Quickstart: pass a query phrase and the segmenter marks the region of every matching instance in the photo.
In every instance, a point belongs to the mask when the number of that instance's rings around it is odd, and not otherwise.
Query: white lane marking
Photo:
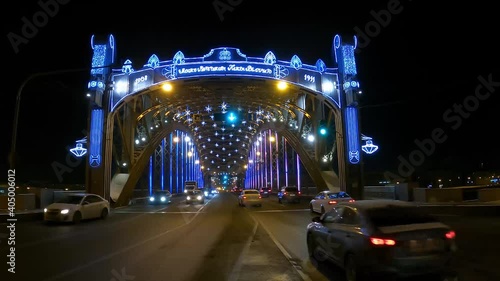
[[[82,270],[93,265],[109,259],[120,254],[122,254],[130,250],[147,243],[148,242],[155,240],[167,234],[184,227],[189,224],[199,215],[206,205],[203,205],[198,211],[192,218],[183,225],[178,226],[174,228],[163,232],[144,240],[124,248],[123,249],[109,254],[101,257],[85,264],[66,271],[44,280],[44,281],[48,281],[57,280]]]
[[[257,221],[254,218],[254,223],[255,223],[252,231],[252,235],[250,236],[246,242],[243,250],[240,254],[238,258],[228,279],[228,281],[237,281],[239,278],[244,259],[247,255],[249,251],[252,242],[254,238],[259,225]]]
[[[312,280],[309,276],[296,266],[296,262],[292,261],[293,258],[283,246],[274,236],[270,231],[262,222],[257,219],[251,214],[250,215],[254,221],[255,221],[262,226],[271,239],[280,250],[284,256],[285,256],[292,266],[294,268],[304,281],[312,281]]]
[[[120,212],[115,213],[117,214],[195,214],[199,212],[200,211],[122,211]]]
[[[296,212],[311,211],[308,209],[291,209],[287,210],[268,210],[256,211],[253,212],[257,213],[272,213],[277,212],[275,213],[290,212]]]
[[[60,235],[52,236],[51,237],[26,243],[23,244],[18,246],[19,249],[22,249],[35,246],[41,244],[57,240],[69,238],[81,235],[83,235],[90,232],[91,230],[90,229],[84,230],[79,229],[77,231],[69,233],[64,233]],[[116,221],[106,225],[102,227],[106,229],[107,229],[123,224],[141,217],[145,215],[147,215],[143,213],[140,214],[120,221]]]
[[[458,217],[461,215],[447,214],[431,214],[429,215],[436,216],[441,216],[454,217]]]

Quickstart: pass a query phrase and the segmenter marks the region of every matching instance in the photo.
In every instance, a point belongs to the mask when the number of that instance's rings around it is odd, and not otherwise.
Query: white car
[[[262,196],[261,196],[259,191],[254,189],[251,189],[247,190],[243,190],[239,196],[238,198],[238,202],[239,206],[245,206],[249,205],[253,206],[257,206],[261,207],[262,205]]]
[[[330,210],[337,204],[341,202],[355,202],[355,200],[349,196],[346,192],[341,191],[339,192],[327,191],[323,191],[318,194],[311,200],[309,205],[310,207],[310,211],[314,213],[318,213],[322,214]]]
[[[57,202],[51,204],[44,209],[44,221],[49,222],[69,222],[78,223],[83,220],[98,218],[106,219],[110,211],[110,205],[109,201],[96,194],[82,193],[71,193],[66,196]]]

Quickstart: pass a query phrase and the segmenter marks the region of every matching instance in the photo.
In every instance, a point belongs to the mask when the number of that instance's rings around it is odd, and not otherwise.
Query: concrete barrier
[[[500,217],[500,205],[469,205],[471,206],[463,205],[420,205],[419,207],[426,211],[426,212],[430,214],[441,215],[460,216],[481,217]]]
[[[415,188],[413,193],[414,195],[414,201],[417,202],[440,203],[443,202],[463,202],[463,190],[461,189],[446,188],[442,189],[432,188]]]
[[[482,189],[478,191],[478,197],[479,201],[483,202],[500,201],[500,188],[485,188],[487,189]]]
[[[16,194],[15,197],[15,210],[31,210],[36,209],[36,201],[35,194],[30,193],[28,194]],[[0,195],[0,210],[7,210],[8,208],[8,195]]]

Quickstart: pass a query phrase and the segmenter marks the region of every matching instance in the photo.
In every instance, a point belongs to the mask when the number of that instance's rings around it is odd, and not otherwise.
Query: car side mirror
[[[317,223],[321,222],[321,218],[318,216],[315,217],[314,218],[313,216],[312,221]]]

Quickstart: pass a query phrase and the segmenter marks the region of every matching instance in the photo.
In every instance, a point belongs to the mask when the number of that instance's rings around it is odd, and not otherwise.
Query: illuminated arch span
[[[301,143],[301,140],[294,134],[288,130],[287,126],[281,123],[273,123],[269,122],[263,124],[259,129],[262,131],[269,129],[277,132],[283,136],[297,153],[306,170],[309,174],[317,187],[320,190],[327,185],[316,162],[312,159],[311,159]]]
[[[142,176],[142,172],[148,163],[149,157],[167,134],[175,130],[180,130],[196,136],[196,133],[190,125],[184,122],[172,122],[169,118],[169,123],[158,132],[153,135],[147,146],[140,151],[140,156],[133,160],[133,164],[130,171],[130,177],[122,193],[124,197],[129,196],[138,180]],[[262,131],[267,129],[271,129],[276,131],[283,135],[300,157],[307,171],[317,186],[322,187],[327,186],[319,168],[314,159],[309,156],[304,148],[301,144],[301,139],[287,128],[286,126],[271,122],[265,122],[261,123],[255,123],[256,131]],[[161,114],[166,115],[173,115],[173,110],[186,104],[186,100],[177,98],[167,102],[157,104],[142,108],[137,114],[134,122],[139,123],[143,119],[150,115],[157,116]],[[292,103],[287,102],[281,103],[270,100],[265,102],[259,101],[254,101],[250,100],[244,101],[247,105],[262,106],[273,108],[280,112],[288,112],[293,118],[297,117],[295,111],[302,113],[305,118],[311,118],[311,114],[304,109]],[[142,96],[154,95],[161,93],[161,85],[158,84],[139,91],[127,97],[110,113],[111,119],[127,104],[140,100]],[[306,95],[311,99],[316,100],[328,107],[334,115],[339,115],[340,111],[337,104],[322,95],[297,85],[293,85],[297,88],[291,90],[294,94]],[[196,141],[199,154],[201,157],[208,156],[207,152],[203,153],[201,149],[198,141]],[[181,88],[186,85],[180,81],[173,82],[174,88]],[[272,84],[275,80],[271,79],[259,78],[254,80],[262,80]],[[196,84],[203,81],[191,81],[186,84]],[[245,151],[247,155],[250,144]],[[119,199],[120,205],[124,199]],[[241,155],[245,149],[241,149]],[[221,83],[224,83],[225,77]]]
[[[155,134],[148,144],[142,151],[141,154],[136,161],[129,172],[129,177],[118,199],[117,198],[116,204],[119,206],[127,205],[129,198],[131,198],[133,191],[141,176],[143,171],[148,164],[149,158],[160,144],[163,139],[171,133],[176,130],[185,131],[189,131],[189,128],[179,123],[172,122],[168,124]]]

